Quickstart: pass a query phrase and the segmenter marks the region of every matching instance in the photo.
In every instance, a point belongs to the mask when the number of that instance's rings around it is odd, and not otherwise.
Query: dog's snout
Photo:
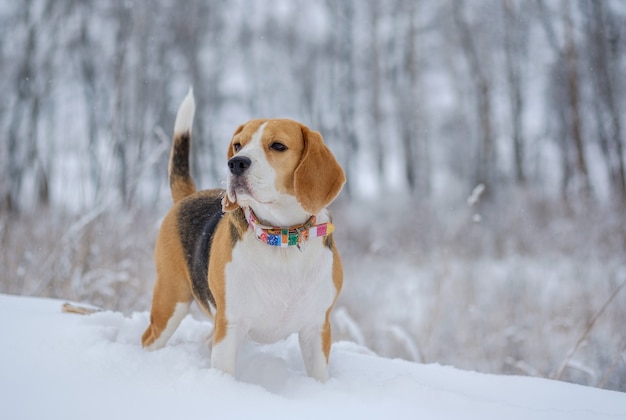
[[[251,159],[247,157],[243,156],[238,156],[231,158],[228,162],[228,166],[231,174],[236,175],[242,175],[251,165]]]

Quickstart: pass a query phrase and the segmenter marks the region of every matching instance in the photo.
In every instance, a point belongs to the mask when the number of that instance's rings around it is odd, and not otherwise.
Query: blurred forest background
[[[167,160],[176,109],[192,84],[196,98],[192,165],[197,186],[222,186],[226,175],[225,154],[232,132],[242,122],[255,117],[292,117],[320,131],[346,170],[349,182],[333,207],[337,224],[336,238],[345,261],[346,283],[333,318],[336,338],[355,341],[382,355],[496,373],[535,375],[626,391],[626,230],[626,3],[620,0],[313,0],[185,0],[25,0],[0,2],[0,292],[79,300],[128,313],[148,310],[154,278],[152,251],[160,220],[171,204],[167,180]]]

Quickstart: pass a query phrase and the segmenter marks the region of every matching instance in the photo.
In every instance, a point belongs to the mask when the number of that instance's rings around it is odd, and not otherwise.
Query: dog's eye
[[[283,144],[279,142],[273,142],[270,146],[270,148],[274,150],[279,152],[283,152],[287,150],[287,147]]]
[[[236,153],[237,152],[242,148],[241,143],[238,142],[233,144],[233,149]]]

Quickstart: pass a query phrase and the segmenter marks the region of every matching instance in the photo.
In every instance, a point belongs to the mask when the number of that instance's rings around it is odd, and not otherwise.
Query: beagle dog
[[[157,279],[155,284],[149,325],[142,338],[143,347],[152,350],[163,347],[186,315],[193,299],[214,321],[211,367],[234,375],[238,349],[245,338],[261,343],[273,343],[297,332],[307,374],[320,381],[325,381],[331,345],[330,314],[342,286],[343,276],[341,260],[332,235],[334,228],[327,206],[336,198],[345,182],[344,172],[318,133],[295,121],[283,119],[252,120],[240,126],[235,132],[228,148],[228,176],[225,189],[197,191],[189,172],[189,149],[195,104],[191,90],[177,112],[168,173],[174,205],[163,221],[155,248]]]

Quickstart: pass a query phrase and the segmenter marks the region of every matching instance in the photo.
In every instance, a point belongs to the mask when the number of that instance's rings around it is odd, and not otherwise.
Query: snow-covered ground
[[[61,313],[61,301],[0,295],[0,419],[118,419],[233,418],[346,419],[444,419],[461,418],[500,419],[626,419],[626,394],[537,378],[487,375],[436,365],[424,365],[378,357],[362,347],[346,342],[336,343],[332,350],[329,382],[322,384],[306,377],[296,340],[292,339],[270,346],[247,345],[240,354],[236,378],[211,370],[205,340],[212,324],[187,317],[166,348],[155,352],[145,352],[139,344],[140,335],[148,323],[148,312],[137,313],[129,317],[111,311],[85,316]]]

